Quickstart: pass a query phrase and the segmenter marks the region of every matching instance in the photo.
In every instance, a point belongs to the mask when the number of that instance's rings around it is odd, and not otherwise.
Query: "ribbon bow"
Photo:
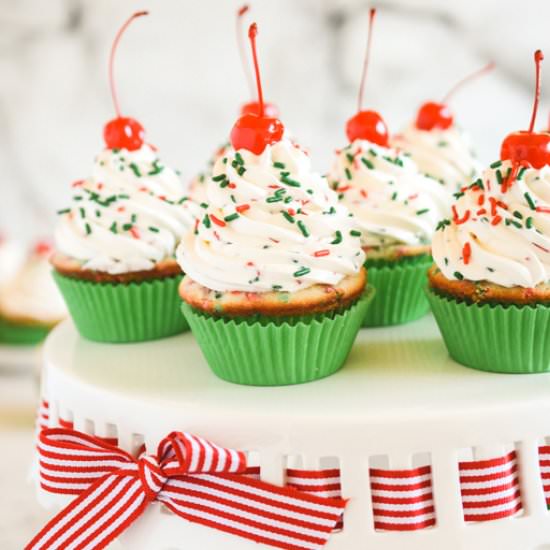
[[[191,434],[174,432],[160,442],[156,455],[141,454],[137,459],[130,454],[95,437],[74,430],[60,429],[45,429],[40,433],[38,447],[41,488],[55,494],[77,495],[75,499],[46,525],[25,548],[25,550],[102,550],[131,525],[153,501],[161,502],[176,514],[186,520],[270,546],[287,550],[317,550],[325,545],[344,511],[346,500],[319,497],[288,487],[279,487],[252,477],[244,452],[223,448]]]

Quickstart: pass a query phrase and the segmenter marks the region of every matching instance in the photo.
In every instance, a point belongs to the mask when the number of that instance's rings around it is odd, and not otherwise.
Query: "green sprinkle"
[[[84,200],[83,199],[83,197],[81,196],[75,196],[74,195],[73,200],[78,201]]]
[[[204,209],[208,208],[208,203],[203,203],[205,202],[201,203],[200,202],[200,207]]]
[[[244,165],[244,160],[239,152],[236,152],[235,155],[235,159],[238,164],[242,166]]]
[[[524,196],[531,210],[536,210],[536,205],[530,194],[527,191],[526,193],[525,191]]]
[[[286,211],[282,211],[282,214],[289,223],[295,223],[295,221],[293,217]]]
[[[350,235],[354,237],[360,237],[362,234],[362,232],[357,230],[350,230]]]
[[[123,199],[130,199],[130,196],[126,194],[118,194],[118,198]]]
[[[350,170],[346,167],[345,169],[345,173],[348,180],[351,180],[352,178],[352,174]]]
[[[177,202],[178,205],[180,205],[189,200],[189,198],[187,197],[184,197],[180,198]]]
[[[90,235],[92,231],[91,227],[87,222],[85,225],[86,234],[89,235]]]
[[[516,179],[518,181],[522,179],[524,173],[527,169],[526,167],[522,167],[519,171],[517,176]]]
[[[523,214],[522,216],[521,212],[517,211],[517,210],[513,212],[513,216],[519,219],[523,219]]]
[[[218,182],[222,181],[226,179],[226,175],[223,173],[220,174],[216,176],[213,176],[212,179],[213,181]]]
[[[79,211],[81,218],[85,218],[86,217],[86,213],[84,208],[79,208]]]
[[[95,212],[96,217],[99,217],[97,218],[101,217],[101,211],[97,210]]]
[[[235,196],[232,193],[230,196],[231,200],[233,203],[237,203]]]
[[[304,236],[305,237],[309,237],[310,234],[307,228],[303,222],[298,220],[297,225]]]
[[[283,197],[279,196],[271,196],[266,199],[267,204],[268,203],[272,203],[279,202],[283,200]]]
[[[282,182],[289,186],[294,187],[301,187],[301,184],[297,181],[292,179],[287,176],[283,176],[281,179]]]
[[[67,208],[59,210],[58,209],[57,214],[60,215],[65,214],[70,212],[71,210],[70,208]]]
[[[132,170],[136,177],[141,177],[142,175],[140,170],[138,166],[134,163],[130,163],[129,166],[131,170]]]
[[[487,270],[492,273],[495,272],[495,269],[490,267],[487,267]]]
[[[441,230],[443,230],[446,226],[450,225],[450,220],[448,219],[443,219],[437,224],[436,231]]]
[[[533,219],[532,217],[528,217],[525,222],[526,228],[531,229],[533,226]]]
[[[341,231],[337,230],[335,233],[335,239],[329,244],[335,244],[333,245],[340,244],[342,241],[343,240]]]
[[[505,225],[508,226],[512,225],[519,229],[522,229],[522,225],[518,222],[507,218],[505,221]]]
[[[481,178],[480,178],[471,184],[470,188],[474,188],[476,187],[482,190],[484,190],[484,186],[482,181]]]
[[[272,285],[272,289],[274,290],[278,290],[282,289],[282,285]]]
[[[425,214],[425,213],[429,212],[430,209],[429,208],[426,208],[416,211],[416,215],[420,216],[421,215]]]
[[[491,164],[490,163],[490,168],[497,168],[501,166],[502,165],[502,161],[498,160],[499,161],[496,161]]]
[[[134,224],[128,223],[121,226],[124,231],[128,231],[132,229],[133,225]]]
[[[311,189],[307,189],[306,192],[311,195],[315,194],[313,193],[315,192]]]
[[[372,156],[376,157],[378,156],[376,151],[370,147],[369,152]]]
[[[164,168],[163,166],[159,165],[159,160],[155,159],[152,164],[153,168],[147,174],[151,176],[156,175],[162,172]]]
[[[241,216],[236,212],[224,217],[224,221],[227,222],[231,222],[239,218]]]
[[[110,229],[111,232],[115,234],[118,232],[117,229],[117,223],[115,222],[113,222],[109,229]]]
[[[500,170],[496,170],[496,177],[499,185],[502,185],[503,181],[503,178],[501,173]]]
[[[439,141],[437,145],[439,147],[446,147],[450,144],[446,141],[442,140],[443,141]]]
[[[394,192],[391,197],[391,200],[394,201],[397,199],[398,193],[396,192]]]
[[[454,275],[456,279],[461,280],[465,279],[464,278],[463,274],[461,272],[457,271],[455,271],[453,275]]]
[[[158,227],[150,226],[148,227],[149,231],[156,233],[160,232],[159,231]]]
[[[353,163],[354,159],[354,156],[352,154],[348,153],[346,153],[346,157],[348,161],[350,164]]]
[[[202,221],[204,225],[206,228],[210,228],[211,226],[211,221],[208,215],[209,214],[206,214],[203,219]]]
[[[361,157],[361,161],[367,168],[371,170],[374,169],[374,164],[369,160],[364,157]]]
[[[242,166],[240,166],[237,170],[238,175],[241,176],[246,172],[246,169]]]
[[[230,180],[225,180],[220,183],[220,188],[224,188],[228,186],[230,182],[228,181]]]
[[[293,198],[291,196],[287,196],[284,200],[284,203],[287,204],[288,204],[293,201]]]
[[[286,166],[284,163],[280,162],[274,162],[273,165],[276,168],[285,170]]]
[[[294,272],[293,276],[296,277],[300,277],[309,274],[311,270],[309,269],[311,268],[303,267],[302,268],[295,272]]]

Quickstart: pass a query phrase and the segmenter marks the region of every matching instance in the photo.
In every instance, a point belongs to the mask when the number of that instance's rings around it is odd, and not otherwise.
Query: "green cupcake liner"
[[[374,294],[374,290],[369,286],[355,304],[343,310],[329,314],[295,318],[232,319],[215,317],[196,310],[184,302],[182,310],[201,349],[212,371],[221,379],[238,384],[257,386],[278,386],[304,383],[327,377],[340,369],[345,362],[361,325],[362,320]]]
[[[12,322],[7,319],[0,317],[0,344],[18,345],[25,346],[31,346],[41,343],[46,337],[50,330],[50,327],[39,325],[28,325]]]
[[[179,309],[180,300],[178,294],[178,286],[184,276],[178,276],[126,284],[98,283],[70,278],[54,272],[54,278],[64,298],[70,313],[80,334],[86,339],[99,342],[119,343],[138,342],[157,339],[174,335],[183,332],[189,328]]]
[[[550,306],[543,305],[531,306],[523,306],[491,304],[472,304],[449,297],[440,295],[431,289],[427,289],[427,295],[434,315],[450,355],[456,361],[468,367],[490,372],[518,374],[550,372]]]
[[[365,265],[367,269],[369,285],[373,286],[376,290],[376,295],[367,311],[363,324],[364,327],[390,326],[406,323],[421,318],[429,311],[429,305],[423,290],[427,281],[427,272],[433,261],[428,254],[391,262],[380,260],[367,261]]]

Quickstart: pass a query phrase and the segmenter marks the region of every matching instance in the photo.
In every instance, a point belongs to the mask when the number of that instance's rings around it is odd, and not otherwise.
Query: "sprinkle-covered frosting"
[[[0,315],[13,320],[33,321],[49,325],[56,323],[63,319],[67,314],[64,302],[53,280],[51,273],[52,269],[48,259],[50,255],[36,252],[31,255],[11,281],[0,289]]]
[[[337,197],[324,178],[312,171],[309,157],[287,139],[267,147],[261,155],[257,156],[245,150],[231,151],[217,162],[207,188],[209,207],[205,209],[194,233],[187,234],[177,251],[177,258],[183,270],[194,280],[205,287],[217,291],[236,291],[255,292],[300,290],[316,284],[336,285],[345,277],[359,272],[365,257],[360,245],[360,235],[356,221],[344,206],[338,203]]]
[[[421,172],[443,184],[450,194],[457,192],[462,187],[468,184],[479,176],[482,168],[473,151],[467,135],[455,125],[448,129],[420,130],[413,123],[401,133],[392,138],[392,146],[411,157],[417,165]]]
[[[338,194],[339,198],[356,217],[363,231],[362,243],[364,247],[379,249],[395,245],[429,245],[437,222],[445,215],[448,210],[446,191],[435,181],[419,173],[413,161],[392,149],[381,147],[366,141],[357,140],[343,149],[338,151],[329,176],[329,181]]]
[[[161,163],[154,150],[147,144],[138,150],[130,152],[126,150],[105,150],[96,157],[92,178],[73,183],[71,207],[59,211],[60,218],[55,234],[58,251],[82,262],[82,268],[116,274],[153,269],[157,263],[173,257],[180,237],[193,227],[195,218],[201,209],[182,193],[182,185],[176,172]]]
[[[505,287],[517,286],[531,288],[550,281],[550,167],[546,166],[539,171],[530,167],[513,166],[510,161],[496,161],[484,172],[482,177],[458,194],[452,209],[452,218],[441,221],[433,241],[433,255],[435,262],[446,278],[453,280],[486,281]]]
[[[228,141],[218,148],[208,161],[205,169],[197,174],[189,183],[189,197],[198,204],[203,203],[207,201],[206,190],[206,184],[212,175],[212,171],[217,161],[224,156],[231,147],[230,143]]]

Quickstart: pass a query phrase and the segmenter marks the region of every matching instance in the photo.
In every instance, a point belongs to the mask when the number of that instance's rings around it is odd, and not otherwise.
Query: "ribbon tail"
[[[149,503],[138,476],[115,472],[102,478],[90,486],[66,507],[59,512],[27,545],[24,550],[67,550],[102,550],[130,526],[144,511]]]

